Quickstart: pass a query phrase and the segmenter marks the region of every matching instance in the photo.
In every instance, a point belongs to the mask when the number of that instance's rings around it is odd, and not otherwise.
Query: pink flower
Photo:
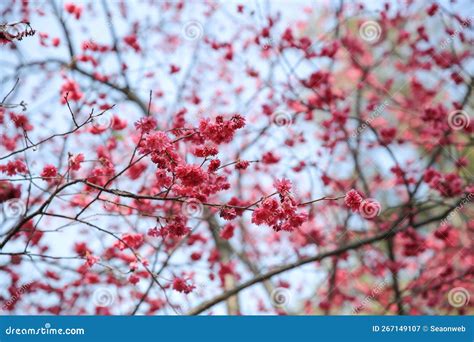
[[[273,225],[275,222],[275,215],[278,211],[279,207],[277,200],[273,198],[267,198],[262,202],[261,206],[255,209],[252,215],[252,222],[258,225],[264,224]]]
[[[197,165],[187,164],[189,165],[181,165],[176,168],[176,175],[181,181],[184,186],[197,186],[201,184],[207,180],[207,174]]]
[[[137,275],[134,274],[130,275],[129,280],[129,281],[131,284],[136,285],[140,280],[140,279]]]
[[[25,163],[22,160],[18,159],[13,161],[9,161],[6,165],[0,165],[0,171],[7,174],[8,176],[12,176],[18,174],[23,174],[27,172],[27,168]]]
[[[14,185],[10,182],[6,181],[0,181],[0,203],[1,203],[7,200],[15,198],[20,198],[21,194],[21,185]]]
[[[459,195],[463,192],[463,182],[461,178],[458,174],[454,173],[449,173],[444,175],[442,181],[435,187],[443,196],[448,197],[453,197]]]
[[[82,11],[82,6],[74,4],[75,3],[69,2],[65,4],[64,7],[66,11],[67,12],[74,15],[77,20],[80,19]]]
[[[240,161],[240,160],[235,164],[235,168],[238,170],[243,170],[247,169],[250,163],[247,161],[244,160]]]
[[[431,188],[436,190],[440,192],[442,196],[447,197],[452,197],[461,194],[463,191],[463,182],[461,178],[456,173],[452,173],[442,174],[436,170],[430,168],[425,171],[423,179]]]
[[[55,166],[48,164],[43,169],[42,174],[41,172],[41,177],[45,180],[49,181],[57,176],[57,170]]]
[[[144,154],[144,153],[148,153],[152,152],[159,153],[165,151],[171,147],[171,143],[168,137],[165,133],[160,131],[155,131],[157,132],[152,132],[147,134],[145,138],[142,142],[140,146],[140,152]]]
[[[274,183],[274,186],[279,193],[283,195],[289,193],[291,190],[292,185],[290,180],[284,178],[280,180],[276,180]]]
[[[245,120],[241,115],[236,114],[229,120],[225,121],[223,116],[217,116],[214,123],[209,119],[201,120],[199,127],[200,131],[202,135],[205,139],[210,140],[217,144],[226,143],[230,142],[234,136],[236,130],[242,128],[245,124]]]
[[[86,260],[86,264],[90,267],[91,267],[100,260],[100,258],[96,256],[90,255],[92,254],[87,254]]]
[[[190,260],[196,261],[201,259],[202,257],[202,253],[198,252],[193,252],[190,257],[192,259]]]
[[[200,146],[195,149],[194,154],[199,157],[203,157],[214,156],[218,154],[218,151],[216,147],[215,146],[211,146],[205,145],[207,146]]]
[[[219,159],[215,159],[210,161],[208,169],[209,172],[215,172],[219,168],[221,163]]]
[[[162,231],[164,235],[168,235],[172,237],[180,237],[185,235],[189,233],[190,232],[190,228],[186,226],[186,219],[182,216],[176,216],[172,221],[172,222],[163,227]]]
[[[137,35],[132,33],[128,35],[123,38],[124,42],[134,50],[137,52],[139,52],[141,51],[141,47],[138,41],[138,39]]]
[[[90,252],[86,244],[87,243],[82,242],[78,242],[74,244],[74,249],[76,253],[82,256],[86,255]]]
[[[220,217],[221,217],[226,220],[233,220],[237,215],[235,209],[226,207],[225,207],[220,210]]]
[[[279,162],[280,161],[280,157],[277,156],[271,152],[266,152],[262,157],[262,162],[265,164],[274,164]]]
[[[144,241],[144,237],[143,234],[138,233],[134,234],[126,233],[128,234],[123,234],[122,238],[123,242],[121,241],[120,241],[116,244],[120,250],[122,250],[128,247],[133,248],[138,248],[142,245]]]
[[[431,16],[435,15],[438,10],[439,6],[438,4],[434,3],[430,5],[431,6],[427,8],[427,11],[426,9],[428,15]]]
[[[242,201],[235,197],[232,197],[228,203],[226,203],[230,206],[239,207],[245,207],[246,205],[246,203]],[[236,215],[240,216],[243,214],[244,210],[240,208],[233,208],[235,211]]]
[[[80,169],[81,165],[81,164],[84,160],[84,155],[81,153],[78,154],[74,156],[71,155],[69,158],[69,165],[70,169],[76,171]]]
[[[178,277],[173,280],[173,289],[179,292],[187,294],[193,291],[195,287],[194,285],[190,284],[189,284],[182,278],[181,278]]]
[[[82,99],[83,98],[83,94],[78,84],[74,80],[66,78],[63,84],[62,84],[60,92],[61,92],[61,103],[66,105],[66,101],[65,97],[67,96],[67,100],[76,102]]]
[[[252,216],[252,222],[258,225],[266,224],[271,227],[276,231],[292,231],[297,228],[298,228],[308,219],[308,215],[297,211],[298,206],[295,200],[287,194],[281,194],[280,203],[274,198],[268,198],[263,201],[260,206],[255,209]],[[283,182],[284,185],[282,190],[286,191],[288,185],[287,182]]]
[[[384,128],[380,130],[380,136],[382,143],[387,145],[391,143],[395,138],[397,133],[397,129],[394,127],[390,127],[388,128]]]
[[[228,275],[236,275],[234,262],[230,261],[230,262],[220,264],[220,268],[218,274],[222,284],[226,283],[225,282],[225,277]]]
[[[135,123],[135,127],[139,130],[144,134],[147,133],[156,128],[157,124],[156,120],[154,118],[150,117],[144,117]]]
[[[130,179],[134,180],[138,179],[147,168],[147,164],[144,162],[138,162],[130,167],[127,172],[128,176],[129,174]]]
[[[220,237],[223,239],[228,240],[233,237],[234,233],[235,226],[233,224],[229,223],[224,226],[220,233]]]
[[[15,127],[24,129],[25,131],[29,131],[33,130],[33,126],[30,124],[28,119],[25,115],[21,114],[19,114],[11,113],[10,115],[12,120],[15,125]]]
[[[181,68],[179,66],[172,64],[170,66],[170,74],[174,74],[179,72]]]
[[[158,230],[155,226],[154,228],[150,228],[147,233],[148,236],[157,237],[161,236],[160,230]]]
[[[127,126],[127,121],[125,120],[120,119],[117,115],[114,115],[112,118],[112,129],[115,130],[122,130],[126,128]]]
[[[352,189],[346,194],[345,199],[345,205],[350,208],[353,212],[357,212],[363,199],[362,197],[357,190],[353,189]]]
[[[433,181],[433,184],[437,183],[441,177],[440,173],[436,170],[432,168],[429,168],[425,171],[424,176],[424,181],[427,183],[432,183]]]

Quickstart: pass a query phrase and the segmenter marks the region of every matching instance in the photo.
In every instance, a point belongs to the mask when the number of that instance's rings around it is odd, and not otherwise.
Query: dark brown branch
[[[381,233],[369,238],[350,243],[344,246],[335,249],[331,251],[321,253],[315,256],[304,258],[300,260],[277,268],[271,271],[261,275],[241,284],[233,289],[223,293],[199,305],[188,312],[188,315],[197,315],[245,289],[268,279],[274,276],[313,262],[318,262],[328,257],[339,255],[348,251],[356,249],[394,236],[398,233],[408,228],[408,225],[399,228],[395,228],[405,219],[405,217],[396,221],[390,230]],[[439,215],[413,225],[413,228],[419,228],[432,222],[440,220],[446,217],[457,206],[453,206],[442,214]]]

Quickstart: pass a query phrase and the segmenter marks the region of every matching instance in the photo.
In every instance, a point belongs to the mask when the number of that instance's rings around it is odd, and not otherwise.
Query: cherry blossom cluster
[[[253,3],[164,1],[158,2],[52,2],[45,7],[30,1],[8,1],[0,5],[7,24],[0,25],[0,42],[4,42],[4,86],[0,98],[0,283],[6,284],[0,295],[9,313],[32,314],[288,314],[464,314],[472,312],[472,299],[457,308],[445,300],[452,286],[473,291],[472,198],[474,191],[472,148],[473,25],[459,2],[390,2],[370,7],[363,1],[333,3],[290,2],[268,6]],[[291,294],[293,306],[281,306],[273,294],[281,289]],[[98,290],[114,293],[112,304],[90,300]],[[28,286],[20,298],[9,300],[27,282]]]

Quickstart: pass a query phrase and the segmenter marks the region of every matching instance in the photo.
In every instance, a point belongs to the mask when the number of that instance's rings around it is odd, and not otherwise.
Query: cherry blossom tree
[[[0,228],[0,296],[3,314],[319,314],[472,314],[474,224],[472,203],[474,190],[472,100],[473,74],[473,24],[468,1],[391,1],[384,3],[342,1],[258,2],[113,1],[51,2],[7,1],[0,4],[1,13],[0,198],[2,213]]]

